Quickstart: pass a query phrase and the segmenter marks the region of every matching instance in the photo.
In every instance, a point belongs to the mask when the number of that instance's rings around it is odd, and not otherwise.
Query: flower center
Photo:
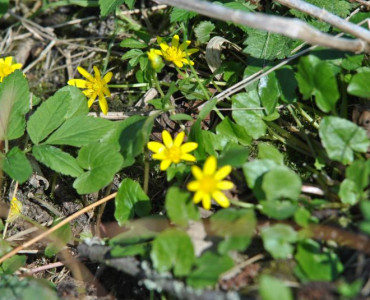
[[[101,80],[97,80],[95,79],[93,84],[92,89],[99,94],[99,92],[102,92],[103,88],[103,82]]]
[[[200,181],[200,189],[205,193],[209,194],[213,192],[217,189],[217,180],[215,180],[213,176],[204,176]]]
[[[12,73],[12,67],[6,64],[2,64],[4,63],[0,64],[0,76],[3,77],[4,77]]]
[[[170,46],[165,52],[165,59],[169,61],[174,61],[181,60],[182,58],[182,51],[175,47]]]
[[[173,147],[166,149],[167,151],[166,156],[167,154],[168,159],[175,163],[179,163],[181,159],[181,155],[182,153],[180,148],[175,146],[171,146]]]

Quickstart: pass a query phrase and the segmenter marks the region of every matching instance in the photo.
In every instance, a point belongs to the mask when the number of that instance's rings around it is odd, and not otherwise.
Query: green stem
[[[165,96],[165,95],[162,89],[161,88],[160,84],[157,77],[157,73],[154,71],[153,70],[152,77],[154,84],[155,85],[157,90],[160,94],[163,99]]]
[[[244,208],[250,208],[257,209],[261,210],[262,209],[262,205],[258,204],[248,203],[236,200],[230,200],[229,198],[230,203],[234,205],[234,206],[238,206]]]
[[[109,84],[108,87],[111,88],[128,88],[145,87],[149,87],[149,84],[147,83],[136,83],[134,84]]]
[[[314,127],[317,129],[319,129],[319,124],[309,115],[308,115],[306,111],[302,109],[302,108],[298,102],[295,106],[303,117]]]
[[[143,189],[145,193],[146,194],[147,194],[149,185],[149,167],[148,152],[149,151],[145,150],[145,154],[144,169],[144,174]]]
[[[299,129],[303,127],[302,124],[298,118],[295,112],[290,104],[286,106],[288,107],[287,108],[297,124],[297,125]]]

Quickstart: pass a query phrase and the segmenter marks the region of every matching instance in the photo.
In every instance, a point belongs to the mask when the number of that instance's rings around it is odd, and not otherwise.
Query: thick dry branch
[[[158,2],[195,12],[209,17],[231,22],[270,32],[280,34],[295,39],[300,39],[312,45],[318,45],[331,48],[359,53],[362,52],[370,53],[370,45],[363,40],[355,39],[336,38],[320,31],[300,20],[268,15],[260,13],[248,13],[241,11],[228,8],[221,5],[200,0],[157,0]]]
[[[370,31],[362,27],[349,22],[325,10],[304,1],[300,0],[274,0],[277,2],[288,7],[293,8],[300,11],[310,15],[337,28],[358,38],[364,40],[370,44]]]

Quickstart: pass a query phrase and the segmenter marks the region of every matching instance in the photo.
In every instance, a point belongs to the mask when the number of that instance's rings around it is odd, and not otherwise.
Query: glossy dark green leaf
[[[199,214],[198,210],[192,201],[191,194],[176,187],[171,187],[167,192],[165,202],[165,206],[167,214],[172,222],[177,225],[184,227],[188,225],[189,220],[199,220]]]
[[[32,115],[27,123],[27,131],[33,143],[37,145],[43,140],[52,132],[57,128],[65,121],[65,117],[71,102],[70,94],[66,91],[59,91],[45,101],[44,101]]]
[[[339,98],[339,92],[336,77],[330,64],[317,58],[316,56],[310,55],[301,58],[298,65],[298,71],[296,74],[299,89],[302,94],[304,99],[308,99],[314,95],[316,104],[322,111],[327,112],[334,110],[336,103]]]
[[[149,198],[142,189],[139,183],[129,178],[125,178],[122,182],[119,188],[117,195],[115,199],[115,206],[116,206],[114,215],[119,224],[122,225],[129,219],[136,215],[143,217],[149,214],[151,209],[150,199]]]
[[[3,262],[0,266],[0,277],[4,276],[1,274],[12,274],[16,271],[21,267],[25,265],[27,257],[24,255],[15,255],[11,257]]]
[[[263,120],[264,115],[259,97],[256,91],[252,91],[248,93],[241,93],[236,95],[232,97],[232,109],[233,107],[232,116],[236,123],[245,128],[248,135],[255,139],[257,139],[262,136],[265,135],[267,126]]]
[[[217,283],[219,278],[221,274],[232,268],[234,264],[232,259],[226,255],[220,255],[210,252],[205,252],[201,257],[197,259],[195,264],[196,266],[195,270],[187,277],[187,284],[195,288],[199,288],[212,287]]]
[[[46,140],[45,144],[62,145],[67,145],[79,147],[84,146],[97,141],[110,132],[114,127],[113,122],[100,118],[96,118],[87,116],[78,116],[67,120]]]
[[[3,81],[0,85],[0,126],[0,140],[12,140],[20,137],[24,134],[26,122],[25,121],[25,115],[29,110],[29,90],[28,83],[21,71],[15,70],[13,73],[5,77]]]
[[[369,83],[370,81],[370,68],[364,68],[357,72],[358,73],[353,76],[349,84],[347,89],[348,93],[357,96],[365,98],[369,98],[370,96],[370,87]]]
[[[24,153],[17,147],[13,147],[6,155],[3,159],[2,163],[2,167],[3,171],[9,175],[13,179],[20,183],[24,183],[32,174],[32,167],[29,161]]]
[[[320,124],[319,133],[323,144],[329,157],[334,160],[347,164],[353,161],[354,151],[361,152],[366,152],[370,142],[364,129],[349,121],[338,117],[328,116],[323,118]]]
[[[262,175],[264,174],[278,165],[275,161],[268,159],[256,159],[256,160],[249,162],[245,163],[243,166],[243,172],[247,182],[249,188],[253,189],[256,184],[257,179],[262,179]]]
[[[280,88],[276,75],[277,74],[273,72],[269,74],[264,76],[259,80],[258,87],[258,93],[261,101],[263,105],[266,109],[267,114],[271,114],[275,111],[278,101],[278,99],[280,95]]]
[[[99,0],[100,12],[101,16],[106,16],[111,13],[115,11],[115,9],[119,7],[124,1],[125,0]]]
[[[96,192],[107,185],[112,181],[115,174],[121,167],[123,160],[121,155],[117,152],[109,144],[93,143],[80,149],[77,159],[78,164],[86,171],[74,181],[73,186],[79,194],[86,194]]]
[[[218,252],[221,254],[225,254],[232,250],[244,251],[249,244],[253,235],[255,229],[256,223],[254,214],[253,210],[243,209],[234,209],[230,208],[221,210],[214,214],[211,218],[211,228],[215,235],[223,238],[223,240],[219,243],[218,248]]]
[[[293,70],[291,66],[287,66],[282,67],[275,71],[276,72],[276,76],[279,83],[280,89],[280,94],[281,100],[287,103],[292,103],[296,101],[297,100],[297,96],[296,92],[298,84]]]
[[[292,292],[289,287],[288,287],[280,280],[271,276],[267,275],[262,275],[259,279],[259,293],[262,299],[263,300],[277,300],[275,299],[284,300],[293,300],[293,296]]]
[[[293,216],[296,211],[298,207],[297,203],[292,203],[291,201],[285,200],[276,200],[272,201],[260,201],[262,208],[261,212],[271,218],[278,220],[283,220]]]
[[[277,164],[280,165],[284,165],[284,157],[275,146],[269,143],[259,143],[258,146],[258,158],[261,159],[268,159],[273,161]]]
[[[278,259],[282,259],[291,258],[294,250],[292,243],[295,243],[297,240],[298,234],[291,226],[283,224],[277,224],[272,226],[263,228],[261,234],[265,250],[266,250],[271,254],[273,258]]]
[[[306,279],[314,281],[332,281],[336,279],[343,270],[343,266],[338,257],[334,252],[329,249],[325,248],[322,249],[318,243],[312,240],[307,240],[298,244],[297,252],[295,256],[296,261],[297,261],[302,275],[306,277]]]
[[[50,145],[39,145],[32,148],[32,154],[37,160],[53,170],[57,172],[62,174],[67,175],[74,177],[78,177],[84,172],[81,168],[77,162],[75,158],[68,153],[64,152],[60,149]]]
[[[205,43],[209,41],[211,32],[215,29],[215,25],[212,22],[208,21],[202,21],[195,27],[194,31],[198,41],[201,43]]]
[[[238,142],[242,145],[250,145],[250,144],[252,140],[251,136],[249,136],[245,128],[237,124],[232,121],[227,117],[226,117],[217,125],[216,129],[216,133],[222,135],[232,142]]]
[[[283,166],[278,166],[267,172],[263,175],[262,182],[262,188],[265,194],[267,200],[276,200],[283,199],[297,200],[298,196],[300,195],[302,183],[300,177],[293,171],[287,167]]]
[[[153,243],[152,250],[150,255],[155,269],[160,272],[165,272],[173,269],[175,276],[185,276],[189,274],[195,258],[193,246],[189,236],[183,231],[174,228],[172,229],[168,229],[157,236]]]
[[[45,256],[50,257],[54,256],[64,248],[66,244],[67,243],[71,240],[73,236],[71,227],[69,223],[67,223],[60,228],[55,231],[51,236],[51,238],[52,242],[47,245],[45,249]],[[56,222],[52,225],[56,225],[60,222]]]
[[[1,17],[7,12],[9,4],[9,0],[0,0],[0,17]]]

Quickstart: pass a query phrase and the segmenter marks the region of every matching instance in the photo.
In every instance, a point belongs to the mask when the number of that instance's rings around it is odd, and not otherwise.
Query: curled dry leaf
[[[219,36],[214,36],[208,43],[206,49],[206,53],[205,57],[208,65],[211,71],[213,72],[219,68],[221,64],[221,56],[222,46],[224,43],[228,43],[239,52],[242,49],[235,44],[224,38]],[[214,77],[218,80],[220,80],[222,76],[222,74],[218,74]]]

